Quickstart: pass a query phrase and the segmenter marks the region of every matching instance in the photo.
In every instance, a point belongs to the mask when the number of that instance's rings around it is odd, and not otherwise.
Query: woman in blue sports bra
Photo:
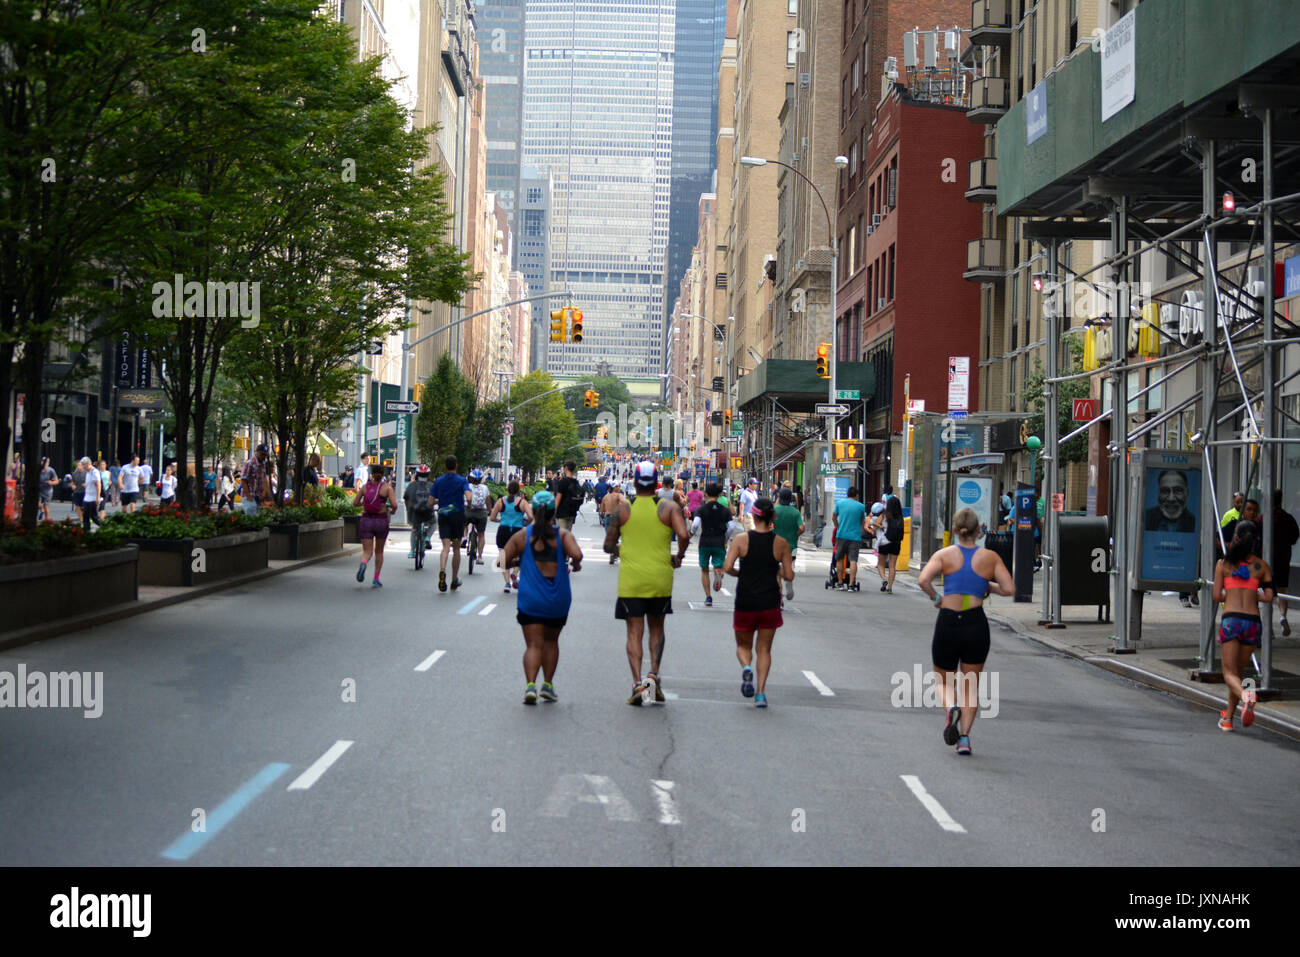
[[[500,497],[494,504],[489,519],[501,521],[496,536],[497,549],[501,552],[512,536],[523,528],[527,522],[532,520],[532,510],[528,502],[520,493],[520,485],[518,480],[511,480],[508,486],[506,495]],[[517,586],[517,571],[502,566],[505,583],[504,592],[509,595],[512,585]]]
[[[1014,583],[1008,570],[998,554],[976,543],[982,531],[978,516],[973,509],[963,508],[953,517],[953,527],[958,539],[957,544],[941,549],[930,558],[919,576],[918,585],[939,608],[932,644],[932,662],[939,681],[946,718],[943,739],[947,745],[957,745],[958,754],[971,755],[970,732],[978,710],[978,681],[990,647],[989,625],[981,604],[988,593],[1014,596]],[[940,599],[931,583],[937,575],[943,575],[944,596]],[[960,670],[962,694],[958,694],[956,675]]]
[[[533,524],[516,532],[506,544],[498,562],[505,568],[520,567],[517,604],[517,621],[521,625],[526,643],[523,664],[527,683],[524,698],[524,704],[535,705],[538,697],[551,702],[558,700],[552,681],[558,662],[558,637],[566,622],[571,604],[569,573],[580,571],[583,554],[570,531],[555,528],[555,496],[543,489],[534,495],[532,504]],[[535,681],[540,667],[544,680],[539,693]]]
[[[1221,648],[1223,679],[1228,688],[1228,708],[1220,712],[1218,727],[1225,732],[1233,731],[1233,720],[1239,701],[1242,709],[1242,727],[1253,725],[1256,692],[1243,686],[1241,677],[1249,663],[1253,649],[1260,647],[1262,626],[1258,602],[1272,603],[1275,595],[1269,566],[1253,552],[1256,546],[1253,522],[1239,521],[1225,557],[1216,563],[1213,596],[1214,602],[1224,605],[1218,638]]]

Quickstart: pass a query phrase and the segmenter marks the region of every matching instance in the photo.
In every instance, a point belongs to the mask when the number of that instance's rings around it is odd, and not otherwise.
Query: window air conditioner
[[[883,309],[885,306],[887,301],[885,297],[881,297],[877,299],[877,309]]]
[[[881,219],[881,214],[877,213],[872,214],[872,221],[871,223],[872,227],[876,227],[880,225]]]

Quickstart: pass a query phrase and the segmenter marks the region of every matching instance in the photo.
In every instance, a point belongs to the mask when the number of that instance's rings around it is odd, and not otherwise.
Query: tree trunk
[[[0,449],[8,449],[11,434],[8,413],[12,399],[14,343],[6,342],[0,345],[0,407],[6,414],[0,416]],[[7,502],[8,488],[7,481],[0,484],[0,516]],[[7,472],[1,477],[7,478]],[[6,470],[9,463],[5,463]],[[0,530],[4,525],[0,524]]]
[[[24,464],[22,526],[28,529],[34,529],[37,523],[39,499],[39,468],[32,465],[34,460],[39,466],[42,372],[48,347],[45,342],[37,340],[26,342],[20,368],[20,375],[24,388],[25,396],[22,449]]]

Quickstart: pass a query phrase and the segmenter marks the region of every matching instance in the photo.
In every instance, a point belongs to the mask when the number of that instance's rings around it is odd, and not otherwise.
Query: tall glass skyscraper
[[[547,344],[547,369],[557,376],[588,376],[597,361],[608,361],[612,374],[622,377],[656,377],[662,369],[665,273],[670,211],[676,0],[529,0],[525,29],[522,164],[549,170],[552,184],[550,227],[551,288],[569,287],[584,312],[584,341],[581,345]]]
[[[677,0],[671,161],[672,167],[669,238],[667,261],[665,307],[670,311],[683,276],[690,263],[691,252],[698,235],[698,205],[701,194],[709,192],[715,167],[718,105],[718,66],[725,35],[727,1],[723,0]]]

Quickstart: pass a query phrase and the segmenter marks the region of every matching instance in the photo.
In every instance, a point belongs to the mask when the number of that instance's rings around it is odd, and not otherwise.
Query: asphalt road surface
[[[438,593],[436,554],[416,573],[402,533],[389,544],[383,590],[356,583],[354,560],[337,560],[0,655],[0,670],[103,672],[102,716],[55,708],[0,710],[0,865],[447,865],[466,864],[1141,865],[1292,864],[1300,855],[1293,803],[1300,790],[1300,745],[1258,729],[1219,732],[1214,714],[995,629],[985,685],[990,711],[974,725],[970,758],[942,744],[943,710],[926,705],[914,677],[927,674],[934,610],[918,591],[901,583],[887,597],[870,571],[859,594],[824,590],[825,560],[801,559],[795,594],[776,639],[766,712],[741,696],[730,621],[732,578],[712,609],[705,609],[694,547],[677,575],[662,673],[668,702],[633,709],[623,626],[613,618],[617,573],[600,550],[598,526],[585,514],[577,528],[588,561],[573,579],[574,605],[561,641],[556,704],[523,705],[522,636],[497,571],[480,569],[458,592]]]

